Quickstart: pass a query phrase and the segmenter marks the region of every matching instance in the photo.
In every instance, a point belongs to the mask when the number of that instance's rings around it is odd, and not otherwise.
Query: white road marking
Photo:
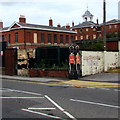
[[[108,88],[98,88],[100,89],[107,90],[111,90]]]
[[[45,97],[0,97],[0,99],[38,99],[43,98]]]
[[[44,113],[34,111],[26,109],[21,109],[24,111],[25,111],[37,114],[42,115],[48,117],[60,119],[63,119],[61,118],[56,116],[52,116]]]
[[[55,110],[57,108],[27,108],[30,110]]]
[[[31,92],[25,91],[13,89],[5,88],[12,91],[24,93],[34,95],[40,96],[42,94]]]
[[[64,113],[70,118],[74,120],[78,120],[76,118],[66,111],[60,106],[56,103],[49,97],[46,95],[44,96],[51,102],[59,109]]]
[[[90,104],[98,105],[103,106],[116,108],[120,108],[119,106],[117,106],[105,104],[92,102],[80,100],[70,99],[72,101],[76,102],[80,102]]]
[[[116,91],[120,91],[120,90],[116,89],[113,90]]]

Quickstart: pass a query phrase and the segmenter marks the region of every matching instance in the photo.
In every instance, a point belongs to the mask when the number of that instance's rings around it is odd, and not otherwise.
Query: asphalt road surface
[[[7,120],[7,118],[11,119],[12,120],[20,120],[18,119],[24,120],[24,118],[28,118],[30,120],[36,120],[34,119],[42,120],[46,119],[51,120],[58,120],[56,119],[65,120],[69,119],[72,120],[89,120],[87,119],[95,120],[99,119],[100,120],[104,119],[109,120],[118,120],[120,107],[119,106],[118,101],[118,97],[119,89],[117,88],[99,88],[81,87],[59,86],[45,85],[34,83],[30,83],[22,81],[17,81],[5,80],[6,79],[2,80],[2,88],[0,88],[0,93],[2,93],[0,100],[2,100],[2,120]]]

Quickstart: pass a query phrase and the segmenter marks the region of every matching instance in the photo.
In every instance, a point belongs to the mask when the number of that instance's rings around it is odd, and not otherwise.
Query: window
[[[113,28],[111,27],[113,26],[109,25],[109,29]]]
[[[66,35],[66,43],[69,43],[69,37],[70,36]]]
[[[83,40],[83,36],[80,36],[80,39]]]
[[[57,43],[57,34],[55,34],[54,37],[54,43]]]
[[[93,28],[93,31],[96,31],[96,28]]]
[[[8,37],[8,41],[10,44],[11,40],[11,35],[9,33]]]
[[[87,29],[86,27],[86,31],[89,31],[88,27]]]
[[[93,39],[96,39],[96,35],[93,35]]]
[[[89,35],[86,35],[86,39],[89,39]]]
[[[48,43],[49,43],[53,42],[51,40],[51,34],[48,34]]]
[[[74,41],[74,36],[71,36],[71,41]]]
[[[75,36],[75,40],[77,40],[77,38],[79,37]]]
[[[83,33],[84,31],[84,29],[80,29],[80,33]]]
[[[15,42],[18,42],[18,33],[15,33]]]
[[[117,25],[114,25],[114,28],[117,28]]]
[[[34,43],[37,43],[37,33],[34,33]]]
[[[45,39],[44,37],[44,33],[41,33],[41,43],[44,43]]]
[[[63,43],[63,35],[60,35],[60,43]]]

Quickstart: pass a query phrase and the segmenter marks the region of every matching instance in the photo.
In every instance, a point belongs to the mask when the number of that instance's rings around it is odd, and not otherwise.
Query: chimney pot
[[[72,27],[74,27],[74,22],[72,22]]]
[[[49,26],[53,26],[53,21],[50,16],[49,22]]]
[[[19,20],[19,22],[26,23],[26,19],[24,15],[20,15]]]
[[[0,22],[0,28],[3,28],[3,23],[1,19]]]
[[[61,27],[60,23],[59,25],[58,23],[57,27]]]
[[[70,29],[70,25],[68,23],[66,26],[66,29]]]

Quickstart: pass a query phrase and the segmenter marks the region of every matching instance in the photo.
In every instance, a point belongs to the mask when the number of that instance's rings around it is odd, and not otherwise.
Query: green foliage
[[[96,42],[98,43],[93,43],[91,46],[92,49],[97,50],[103,50],[104,49],[104,45],[103,42]]]
[[[43,59],[38,63],[36,63],[34,68],[37,69],[45,69],[52,70],[50,69],[55,70],[63,70],[61,69],[68,70],[69,68],[69,64],[68,60],[65,60],[65,62],[58,66],[59,65],[53,64],[51,66],[46,64],[44,59]]]

